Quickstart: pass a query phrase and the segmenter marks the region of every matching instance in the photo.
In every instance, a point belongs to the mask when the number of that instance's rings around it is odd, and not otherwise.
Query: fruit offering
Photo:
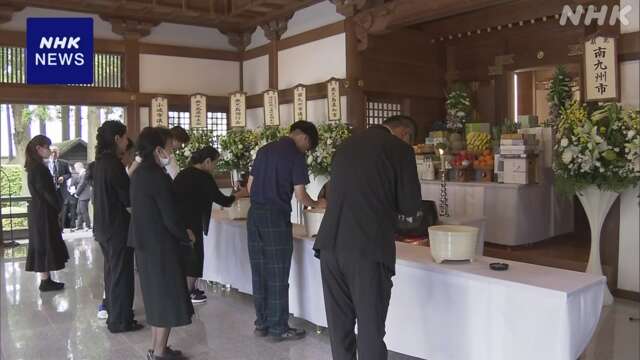
[[[473,163],[475,159],[475,158],[474,154],[463,150],[458,153],[451,163],[451,165],[455,168],[465,168],[470,167]]]
[[[467,149],[472,152],[479,154],[491,147],[492,141],[490,134],[482,132],[472,132],[467,135]]]
[[[473,162],[473,164],[474,168],[479,169],[492,169],[494,166],[494,157],[490,150],[484,150],[478,158],[478,159]]]

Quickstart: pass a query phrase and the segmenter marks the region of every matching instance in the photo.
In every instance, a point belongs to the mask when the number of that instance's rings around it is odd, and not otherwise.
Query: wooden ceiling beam
[[[243,32],[268,22],[288,16],[303,8],[317,3],[323,0],[256,0],[241,2],[239,7],[233,8],[234,2],[223,2],[216,0],[178,0],[174,1],[160,0],[6,0],[9,4],[0,6],[0,22],[5,18],[9,18],[8,12],[3,10],[8,7],[21,9],[27,6],[97,14],[107,18],[123,18],[144,23],[157,23],[165,22],[216,28],[230,32]]]
[[[495,28],[499,26],[505,27],[509,24],[517,24],[521,21],[526,23],[532,19],[548,18],[548,21],[556,21],[553,16],[561,13],[564,5],[577,5],[586,1],[582,0],[570,0],[559,2],[556,0],[520,0],[498,6],[494,6],[458,15],[458,16],[445,18],[425,23],[417,26],[419,28],[431,38],[447,37],[450,35],[465,34],[469,32],[474,33],[479,29]]]

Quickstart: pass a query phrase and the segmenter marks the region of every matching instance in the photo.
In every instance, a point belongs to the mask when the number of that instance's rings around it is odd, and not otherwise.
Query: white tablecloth
[[[582,273],[509,261],[510,271],[496,272],[488,269],[488,263],[500,260],[480,256],[472,263],[435,264],[431,258],[429,248],[397,243],[397,265],[387,323],[387,334],[385,340],[390,350],[429,360],[576,360],[586,347],[594,332],[600,315],[605,278]],[[251,278],[247,247],[247,236],[244,222],[214,218],[211,223],[209,234],[205,239],[205,279],[229,284],[243,292],[251,293]],[[313,257],[312,246],[314,241],[301,235],[302,229],[296,226],[294,232],[295,239],[290,282],[290,313],[321,326],[326,326],[319,262]]]

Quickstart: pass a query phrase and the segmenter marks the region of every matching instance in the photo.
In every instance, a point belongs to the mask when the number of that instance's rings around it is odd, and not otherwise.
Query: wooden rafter
[[[290,15],[302,8],[318,3],[321,0],[259,0],[226,2],[226,0],[6,0],[12,8],[23,8],[27,6],[98,14],[105,18],[125,18],[145,23],[158,23],[165,22],[210,27],[236,32],[254,28],[268,21]]]

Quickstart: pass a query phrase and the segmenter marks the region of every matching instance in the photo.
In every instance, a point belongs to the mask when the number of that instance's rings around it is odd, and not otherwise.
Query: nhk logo
[[[27,84],[91,84],[93,80],[93,18],[27,18]]]
[[[630,15],[633,9],[631,5],[627,5],[623,7],[615,4],[609,11],[609,7],[606,5],[602,5],[598,10],[595,5],[590,5],[586,8],[579,4],[575,9],[568,5],[564,5],[560,21],[560,25],[565,26],[568,20],[574,25],[580,25],[584,14],[584,25],[588,26],[595,20],[599,26],[603,26],[607,21],[608,16],[608,24],[613,26],[619,21],[626,26],[628,26],[630,22],[626,15]]]

